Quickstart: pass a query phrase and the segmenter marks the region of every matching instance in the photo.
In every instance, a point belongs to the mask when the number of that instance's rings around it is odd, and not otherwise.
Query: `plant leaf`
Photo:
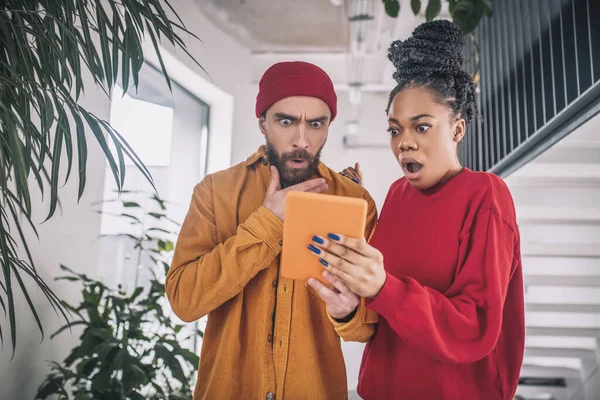
[[[400,2],[397,0],[384,0],[384,8],[387,15],[393,18],[394,18],[398,17],[400,9]]]
[[[484,14],[488,17],[492,17],[493,15],[494,9],[493,4],[493,0],[483,0],[484,10]]]
[[[50,210],[45,222],[54,215],[58,199],[59,172],[60,168],[60,161],[63,147],[64,127],[59,116],[59,122],[55,133],[52,166],[51,189]],[[60,115],[64,117],[64,111]]]
[[[452,16],[454,23],[462,29],[465,35],[472,33],[476,28],[484,14],[484,0],[459,0],[454,8]]]
[[[427,21],[431,21],[433,20],[440,14],[441,10],[441,0],[429,0],[428,7],[427,5],[426,12],[426,19]]]
[[[411,8],[414,14],[414,15],[418,15],[420,11],[421,7],[421,1],[419,0],[411,0]]]

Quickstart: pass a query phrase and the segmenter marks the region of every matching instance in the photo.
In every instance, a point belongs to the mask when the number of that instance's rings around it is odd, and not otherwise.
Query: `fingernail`
[[[340,237],[338,235],[331,233],[327,235],[329,236],[328,237],[333,240],[336,241],[340,241]]]
[[[359,182],[359,180],[357,179],[351,178],[351,180],[358,184]]]
[[[313,236],[312,240],[317,243],[320,244],[324,244],[324,239],[320,237],[316,236]]]
[[[312,245],[308,245],[308,249],[313,252],[313,253],[318,255],[319,254],[321,253],[321,250]]]
[[[328,267],[328,264],[325,260],[321,259],[320,260],[321,264],[325,266],[326,267]]]

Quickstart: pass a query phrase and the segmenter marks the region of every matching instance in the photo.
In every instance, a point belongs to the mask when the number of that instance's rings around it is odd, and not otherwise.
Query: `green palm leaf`
[[[108,124],[76,103],[85,89],[82,76],[87,69],[96,83],[108,94],[117,83],[127,91],[131,82],[137,88],[139,71],[143,64],[144,56],[141,43],[145,35],[151,40],[157,53],[165,80],[172,86],[158,48],[163,39],[189,53],[179,33],[193,34],[188,31],[168,0],[0,0],[0,308],[9,320],[10,338],[14,354],[16,334],[15,290],[21,290],[43,338],[43,326],[27,290],[25,279],[33,280],[59,315],[67,319],[67,312],[62,302],[36,272],[23,228],[30,229],[37,235],[32,216],[31,183],[44,195],[49,195],[48,219],[52,218],[60,204],[59,197],[60,188],[72,177],[78,181],[78,200],[82,196],[86,186],[87,146],[86,129],[100,145],[107,159],[118,188],[122,189],[125,179],[125,157],[130,158],[153,186],[152,178],[147,168],[119,133]],[[5,336],[0,323],[0,344]],[[178,22],[171,21],[168,16],[174,14]],[[26,260],[20,259],[19,254],[25,254]],[[74,164],[78,170],[71,174]]]

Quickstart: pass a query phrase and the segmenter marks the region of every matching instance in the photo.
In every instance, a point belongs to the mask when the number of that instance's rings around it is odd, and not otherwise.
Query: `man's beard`
[[[314,156],[307,151],[302,149],[295,150],[288,153],[279,154],[267,138],[266,142],[268,159],[270,164],[274,166],[278,169],[280,175],[280,179],[282,187],[288,187],[309,180],[317,174],[321,154],[324,144],[320,147]],[[287,161],[295,159],[304,160],[308,162],[308,166],[305,168],[292,168],[287,165]]]

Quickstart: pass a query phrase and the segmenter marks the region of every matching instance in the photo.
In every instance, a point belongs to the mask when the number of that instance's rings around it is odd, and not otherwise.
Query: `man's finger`
[[[272,195],[277,191],[280,189],[280,182],[279,173],[276,167],[272,166],[271,167],[271,178],[269,186],[266,193],[266,197],[268,197]]]
[[[311,189],[304,192],[319,193],[325,192],[328,188],[328,186],[327,184],[323,184],[321,185]]]
[[[354,277],[343,270],[332,266],[330,266],[327,271],[328,272],[335,277],[339,279],[346,285],[350,288],[350,287],[354,281]]]
[[[325,179],[321,178],[316,178],[318,179],[314,179],[303,182],[287,188],[283,191],[289,192],[290,191],[301,191],[303,192],[310,191],[313,189],[323,185],[327,183],[326,182]]]
[[[350,290],[347,285],[338,278],[329,272],[328,271],[324,271],[322,275],[328,281],[341,293],[344,294],[350,292]]]
[[[307,282],[309,286],[311,286],[317,293],[325,302],[331,303],[335,302],[337,294],[318,280],[314,278],[310,278]]]

